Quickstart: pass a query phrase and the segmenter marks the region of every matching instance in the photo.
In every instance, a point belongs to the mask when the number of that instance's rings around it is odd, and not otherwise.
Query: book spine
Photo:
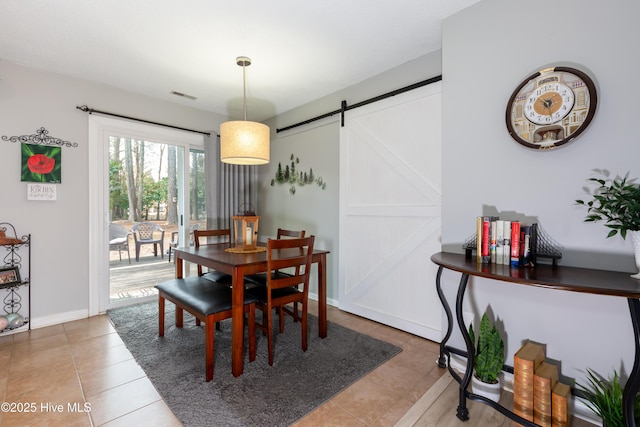
[[[482,247],[481,245],[482,253],[482,263],[490,263],[490,226],[491,220],[489,216],[484,216],[482,222]]]
[[[482,236],[483,218],[480,216],[477,217],[476,228],[476,246],[477,260],[479,264],[482,260]]]
[[[495,264],[504,264],[504,220],[496,220],[496,259]]]
[[[506,221],[505,219],[504,223],[503,236],[504,236],[503,249],[503,264],[508,265],[510,264],[511,243],[511,221]]]
[[[571,405],[571,393],[569,385],[558,382],[554,387],[552,391],[552,427],[568,427],[570,424],[570,416],[569,409]]]
[[[521,241],[520,239],[521,247],[521,265],[527,265],[530,260],[530,248],[531,226],[521,226]]]
[[[544,361],[534,374],[534,423],[542,427],[552,427],[552,390],[558,381],[558,373],[557,366],[553,365],[549,365]],[[544,373],[538,374],[538,371],[544,371]]]
[[[538,252],[538,225],[539,224],[535,223],[531,225],[530,249],[530,261],[534,266],[537,262],[536,256]]]
[[[541,364],[545,357],[545,348],[540,344],[528,342],[519,349],[514,356],[513,396],[514,402],[514,412],[529,421],[533,421],[534,389],[534,374],[537,367]]]
[[[496,263],[497,251],[497,220],[494,216],[491,220],[490,227],[490,261],[493,265]]]
[[[510,258],[512,266],[519,266],[520,248],[520,223],[517,221],[512,221],[511,226],[511,254]]]
[[[524,418],[529,421],[533,421],[533,381],[534,369],[532,361],[515,361],[514,366],[514,413]]]

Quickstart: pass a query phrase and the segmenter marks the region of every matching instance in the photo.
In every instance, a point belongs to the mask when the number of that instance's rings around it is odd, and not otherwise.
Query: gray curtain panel
[[[205,169],[206,191],[207,228],[213,229],[226,228],[233,230],[232,216],[237,214],[241,211],[247,210],[250,205],[257,211],[257,166],[233,165],[220,162],[220,149],[219,138],[214,131],[210,136],[205,137],[205,151],[206,165]]]

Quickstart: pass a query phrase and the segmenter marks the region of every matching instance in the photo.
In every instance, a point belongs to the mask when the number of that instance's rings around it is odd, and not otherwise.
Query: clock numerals
[[[529,121],[538,125],[554,123],[563,119],[569,113],[574,101],[575,96],[572,90],[566,85],[559,83],[549,83],[541,86],[535,90],[527,97],[525,105],[525,115]]]
[[[574,68],[558,66],[544,69],[526,78],[514,91],[507,105],[506,123],[511,137],[524,146],[535,149],[551,149],[570,142],[584,131],[594,117],[597,103],[597,94],[594,82],[587,74]]]

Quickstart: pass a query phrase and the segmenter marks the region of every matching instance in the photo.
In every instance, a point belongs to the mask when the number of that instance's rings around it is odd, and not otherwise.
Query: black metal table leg
[[[636,427],[634,408],[635,398],[640,386],[640,329],[639,325],[640,315],[640,300],[632,298],[628,298],[629,308],[634,332],[635,348],[634,364],[623,392],[623,420],[626,427]]]
[[[443,266],[439,266],[438,271],[436,277],[436,288],[439,298],[444,309],[447,317],[447,330],[445,335],[440,344],[440,353],[438,361],[438,367],[443,368],[447,368],[447,358],[445,357],[446,351],[446,344],[451,336],[453,328],[453,319],[452,315],[451,310],[447,302],[441,287],[441,275],[443,270]]]
[[[459,405],[457,409],[457,416],[460,420],[465,421],[469,419],[468,413],[468,409],[466,405],[466,391],[470,382],[473,368],[474,358],[474,348],[464,322],[462,305],[469,277],[469,275],[463,273],[460,280],[456,301],[456,317],[459,328],[465,341],[467,352],[467,361],[464,375],[460,384],[459,393]]]

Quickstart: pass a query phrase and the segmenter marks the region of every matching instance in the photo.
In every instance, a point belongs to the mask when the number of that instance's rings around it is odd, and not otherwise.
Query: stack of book
[[[534,402],[534,372],[545,359],[545,348],[543,345],[528,341],[514,354],[514,412],[529,421],[533,421]]]
[[[569,409],[571,394],[569,386],[559,381],[559,371],[558,366],[547,362],[545,355],[545,347],[541,344],[528,341],[514,354],[514,412],[527,420],[544,427],[567,427],[570,422]]]
[[[535,371],[534,376],[534,399],[533,422],[542,427],[552,427],[552,391],[558,382],[559,378],[558,366],[543,361]]]
[[[569,385],[559,382],[554,387],[552,391],[552,427],[569,427],[571,419],[569,412],[569,406],[571,402],[571,389]]]
[[[530,263],[531,248],[535,248],[535,239],[537,228],[537,224],[529,225],[522,224],[518,221],[514,221],[502,220],[498,217],[490,216],[478,216],[476,222],[476,227],[477,231],[476,240],[477,261],[483,263],[490,263],[517,266]]]

